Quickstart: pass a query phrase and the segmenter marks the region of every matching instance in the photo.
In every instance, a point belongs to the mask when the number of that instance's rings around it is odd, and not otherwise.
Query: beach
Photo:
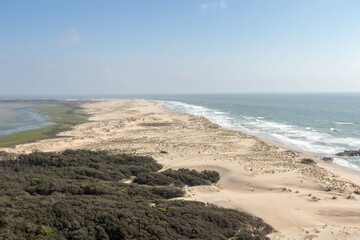
[[[115,153],[127,153],[152,156],[167,169],[189,168],[199,170],[216,170],[222,175],[218,184],[210,186],[187,187],[186,199],[206,202],[229,208],[233,208],[250,213],[263,219],[278,231],[268,236],[273,239],[360,239],[360,233],[360,175],[337,168],[331,164],[325,163],[308,154],[286,148],[240,132],[223,128],[202,117],[172,112],[156,102],[145,100],[96,100],[83,102],[81,105],[87,113],[91,115],[88,122],[74,126],[71,130],[59,133],[58,138],[42,140],[9,148],[0,148],[0,150],[16,154],[27,153],[35,151],[61,151],[67,149],[109,150]],[[300,162],[305,158],[313,159],[316,164],[307,164]]]

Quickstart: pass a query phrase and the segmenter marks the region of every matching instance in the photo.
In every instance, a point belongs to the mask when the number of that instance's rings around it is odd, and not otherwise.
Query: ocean
[[[355,170],[360,170],[360,157],[339,157],[334,154],[346,150],[360,150],[360,94],[250,94],[248,95],[212,95],[164,96],[150,97],[173,111],[191,114],[204,117],[226,128],[239,131],[285,145],[291,148],[310,153],[316,156],[322,157],[326,156],[333,157],[336,164]]]
[[[35,108],[42,107],[48,105],[38,104],[25,103],[5,102],[0,102],[0,136],[7,135],[22,131],[41,128],[53,124],[47,117],[38,113]]]

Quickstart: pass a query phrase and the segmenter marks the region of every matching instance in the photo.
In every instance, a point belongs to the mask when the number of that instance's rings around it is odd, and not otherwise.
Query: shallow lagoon
[[[41,128],[53,124],[46,116],[41,114],[37,112],[36,108],[48,106],[49,105],[40,104],[26,103],[0,102],[0,136],[12,134],[17,132]]]

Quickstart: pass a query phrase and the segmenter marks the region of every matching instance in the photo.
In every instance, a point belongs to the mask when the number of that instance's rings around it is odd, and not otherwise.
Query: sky
[[[304,92],[360,92],[360,1],[356,0],[106,0],[57,0],[0,0],[0,96],[17,95],[104,95],[155,94],[176,94]]]

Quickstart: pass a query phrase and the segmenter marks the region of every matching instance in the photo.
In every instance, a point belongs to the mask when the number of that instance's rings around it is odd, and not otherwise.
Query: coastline
[[[316,235],[320,238],[337,239],[355,239],[359,236],[360,208],[358,203],[360,196],[354,193],[360,186],[360,175],[352,174],[317,161],[317,166],[299,163],[305,155],[301,153],[243,133],[223,128],[204,118],[170,111],[157,102],[145,100],[95,100],[97,101],[81,103],[85,110],[91,116],[89,121],[75,126],[68,131],[57,133],[62,138],[48,139],[1,149],[8,152],[17,154],[35,151],[61,151],[67,149],[81,149],[106,150],[152,156],[160,163],[164,165],[164,169],[188,167],[198,170],[207,169],[219,171],[221,179],[217,186],[187,188],[187,199],[197,200],[216,204],[224,207],[240,209],[262,218],[280,232],[271,235],[271,239],[302,239]],[[167,154],[159,153],[166,150]]]
[[[321,161],[325,157],[329,157],[333,158],[332,165],[353,173],[360,174],[360,170],[359,166],[346,159],[339,157],[334,153],[329,153],[329,149],[327,149],[327,153],[321,153],[318,148],[306,147],[310,144],[311,146],[311,137],[306,140],[302,139],[298,145],[293,142],[294,139],[288,138],[285,137],[286,141],[279,137],[274,136],[271,132],[261,131],[255,131],[253,129],[246,127],[242,127],[242,124],[246,126],[249,125],[256,125],[255,122],[241,122],[242,120],[237,118],[236,114],[241,116],[242,118],[251,119],[256,119],[256,122],[261,121],[266,118],[270,119],[263,123],[260,123],[260,130],[263,125],[270,125],[274,124],[278,127],[281,126],[287,128],[295,128],[296,124],[284,122],[276,120],[271,120],[270,116],[261,117],[261,113],[252,113],[256,115],[246,114],[245,116],[241,113],[232,114],[232,110],[227,110],[215,105],[211,106],[204,103],[189,102],[184,99],[177,99],[173,100],[154,100],[167,108],[176,112],[192,114],[196,116],[204,117],[214,123],[218,124],[222,127],[230,130],[239,131],[245,134],[257,137],[262,140],[275,145],[297,152],[305,153],[310,157]],[[328,146],[336,152],[343,151],[337,146]],[[304,137],[304,132],[301,132],[301,127],[292,131],[299,132],[300,136]],[[326,135],[326,130],[316,130],[311,127],[306,127],[306,129],[313,129],[315,132],[319,131]],[[232,105],[232,101],[225,101],[224,103]],[[335,137],[334,142],[339,141],[339,136]],[[333,130],[342,132],[343,130]],[[335,122],[335,124],[340,124],[339,122]],[[353,141],[358,142],[355,138]],[[243,100],[247,103],[247,99]],[[260,115],[260,117],[254,117],[258,115]],[[330,138],[335,136],[327,136]],[[307,145],[303,143],[307,141]],[[210,99],[207,100],[211,103]],[[252,106],[250,101],[249,105]],[[350,124],[354,123],[348,122]]]
[[[317,164],[318,164],[322,167],[327,168],[332,170],[335,169],[338,171],[342,171],[356,175],[360,175],[360,171],[355,169],[338,164],[332,161],[333,162],[326,162],[322,160],[322,156],[317,156],[313,153],[300,150],[291,148],[291,147],[279,142],[269,140],[255,136],[253,136],[259,138],[260,140],[276,146],[285,149],[292,151],[300,155],[305,158],[309,158],[315,160]],[[254,135],[249,135],[252,136]]]
[[[340,109],[348,109],[344,113],[337,107],[332,105],[328,98],[314,99],[314,107],[304,106],[299,102],[303,102],[309,101],[303,97],[296,100],[287,99],[287,101],[280,95],[276,95],[281,100],[273,100],[268,97],[254,98],[240,96],[223,96],[219,97],[213,96],[176,97],[167,97],[166,100],[156,98],[155,100],[162,104],[166,107],[177,112],[187,113],[206,118],[211,121],[227,129],[238,131],[269,141],[276,144],[280,143],[296,151],[307,152],[319,158],[327,157],[332,157],[334,163],[341,166],[360,172],[360,158],[351,158],[336,156],[336,154],[345,150],[357,150],[359,147],[359,140],[357,137],[360,133],[356,127],[357,121],[350,113],[355,114],[354,109],[344,107]],[[319,109],[321,102],[327,105]],[[309,118],[308,116],[310,112],[316,116]],[[296,109],[300,110],[296,112],[292,112]],[[335,120],[340,118],[344,120]]]

